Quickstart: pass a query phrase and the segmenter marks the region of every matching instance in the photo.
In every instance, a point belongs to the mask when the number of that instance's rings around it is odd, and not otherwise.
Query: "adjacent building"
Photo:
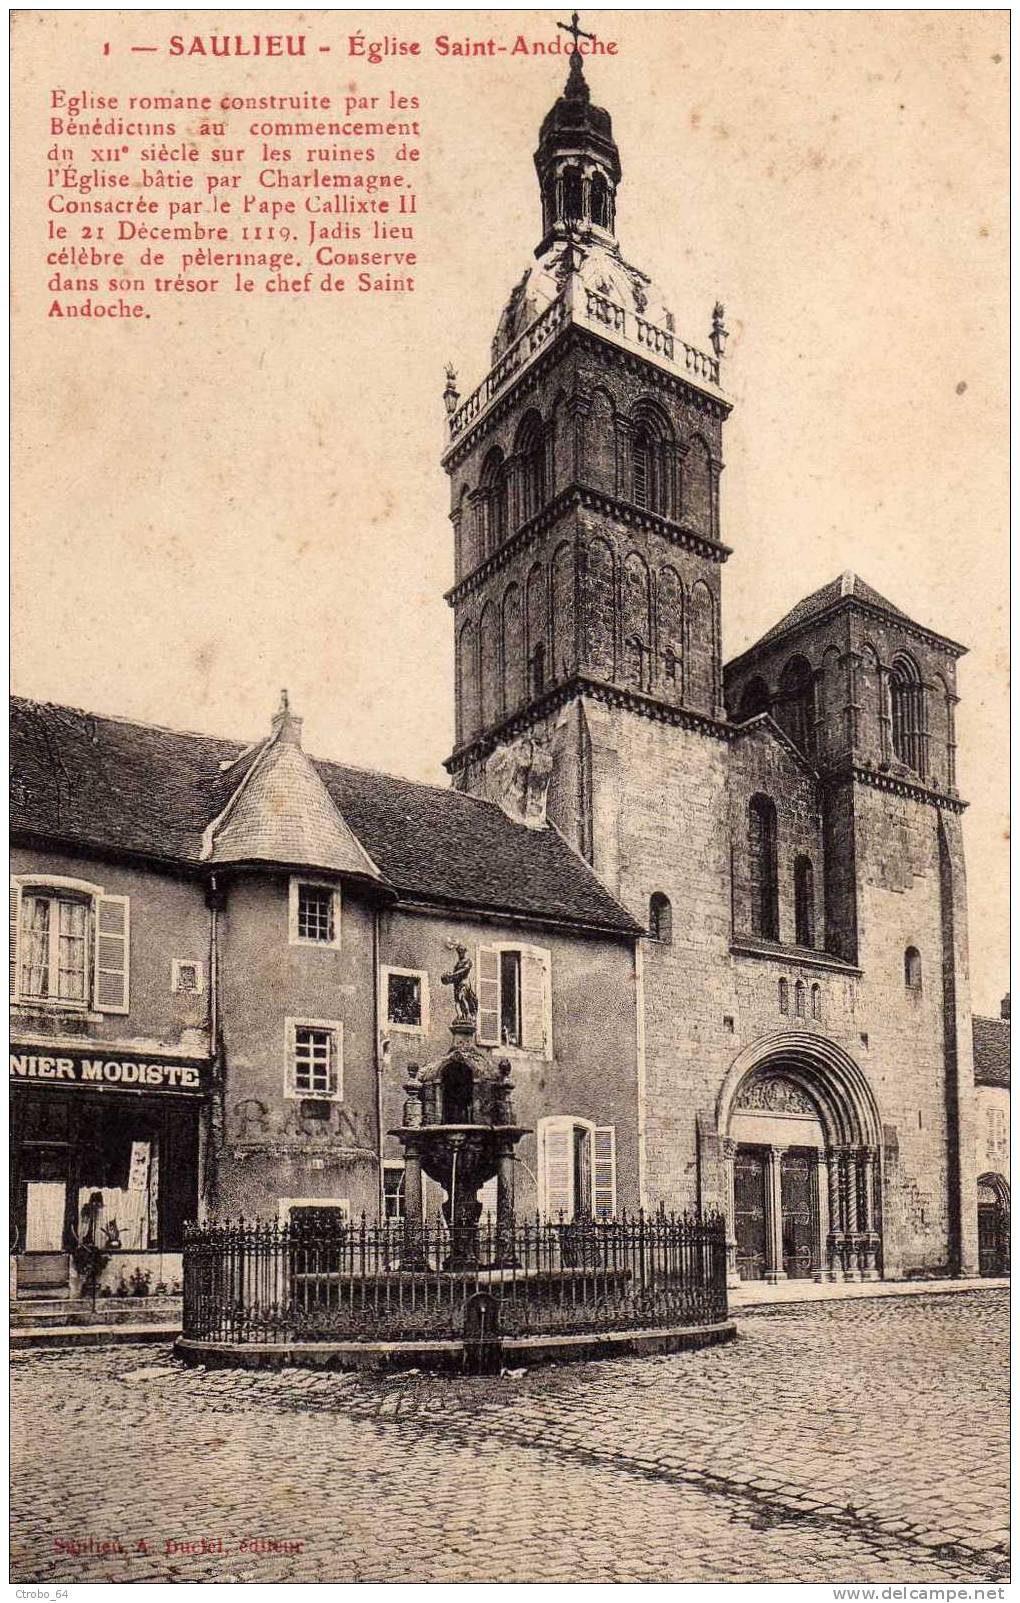
[[[75,1248],[99,1219],[116,1268],[174,1278],[184,1219],[203,1214],[281,1217],[327,1208],[401,1218],[406,1202],[396,1126],[409,1064],[433,1062],[448,1045],[450,970],[471,960],[478,1042],[511,1062],[517,1119],[531,1131],[518,1150],[516,1208],[569,1218],[644,1205],[725,1213],[733,1278],[855,1279],[977,1271],[980,1181],[1007,1171],[977,1151],[961,812],[955,767],[956,665],[964,649],[847,573],[799,603],[758,642],[725,666],[721,654],[722,572],[728,557],[720,494],[726,418],[724,309],[716,306],[706,352],[683,338],[660,290],[620,252],[615,212],[623,171],[608,112],[594,106],[577,56],[539,136],[540,243],[497,320],[488,375],[465,399],[451,369],[445,394],[455,567],[456,737],[447,790],[310,758],[285,698],[266,739],[252,747],[31,702],[15,702],[12,927],[14,1221],[19,1285],[74,1285]]]

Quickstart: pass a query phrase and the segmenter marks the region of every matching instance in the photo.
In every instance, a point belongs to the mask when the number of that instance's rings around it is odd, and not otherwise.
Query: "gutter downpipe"
[[[375,1073],[376,1083],[377,1153],[377,1220],[381,1225],[384,1215],[384,1144],[383,1115],[383,1070],[386,1058],[386,1046],[382,1043],[380,1035],[380,994],[381,974],[379,962],[380,939],[379,932],[379,906],[373,906],[372,939]]]

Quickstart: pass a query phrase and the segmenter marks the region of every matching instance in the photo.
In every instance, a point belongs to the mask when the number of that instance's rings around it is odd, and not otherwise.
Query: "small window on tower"
[[[320,882],[302,881],[295,878],[290,881],[290,944],[327,946],[334,947],[339,945],[340,933],[340,903],[339,892],[335,886]]]

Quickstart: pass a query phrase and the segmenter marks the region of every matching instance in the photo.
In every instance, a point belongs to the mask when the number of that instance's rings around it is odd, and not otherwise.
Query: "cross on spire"
[[[581,37],[594,41],[595,35],[580,28],[579,23],[579,14],[574,10],[570,23],[557,22],[557,26],[570,34],[573,38],[575,53],[578,53],[578,42]]]

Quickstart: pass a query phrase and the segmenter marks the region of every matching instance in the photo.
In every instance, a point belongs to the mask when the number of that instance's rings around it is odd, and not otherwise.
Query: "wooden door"
[[[783,1268],[788,1278],[812,1278],[819,1266],[819,1233],[817,1191],[817,1160],[814,1150],[792,1148],[782,1154],[780,1170],[781,1187]]]
[[[760,1147],[738,1147],[734,1160],[734,1175],[736,1258],[737,1267],[741,1280],[761,1280],[765,1272],[765,1248],[766,1244],[764,1151]]]

